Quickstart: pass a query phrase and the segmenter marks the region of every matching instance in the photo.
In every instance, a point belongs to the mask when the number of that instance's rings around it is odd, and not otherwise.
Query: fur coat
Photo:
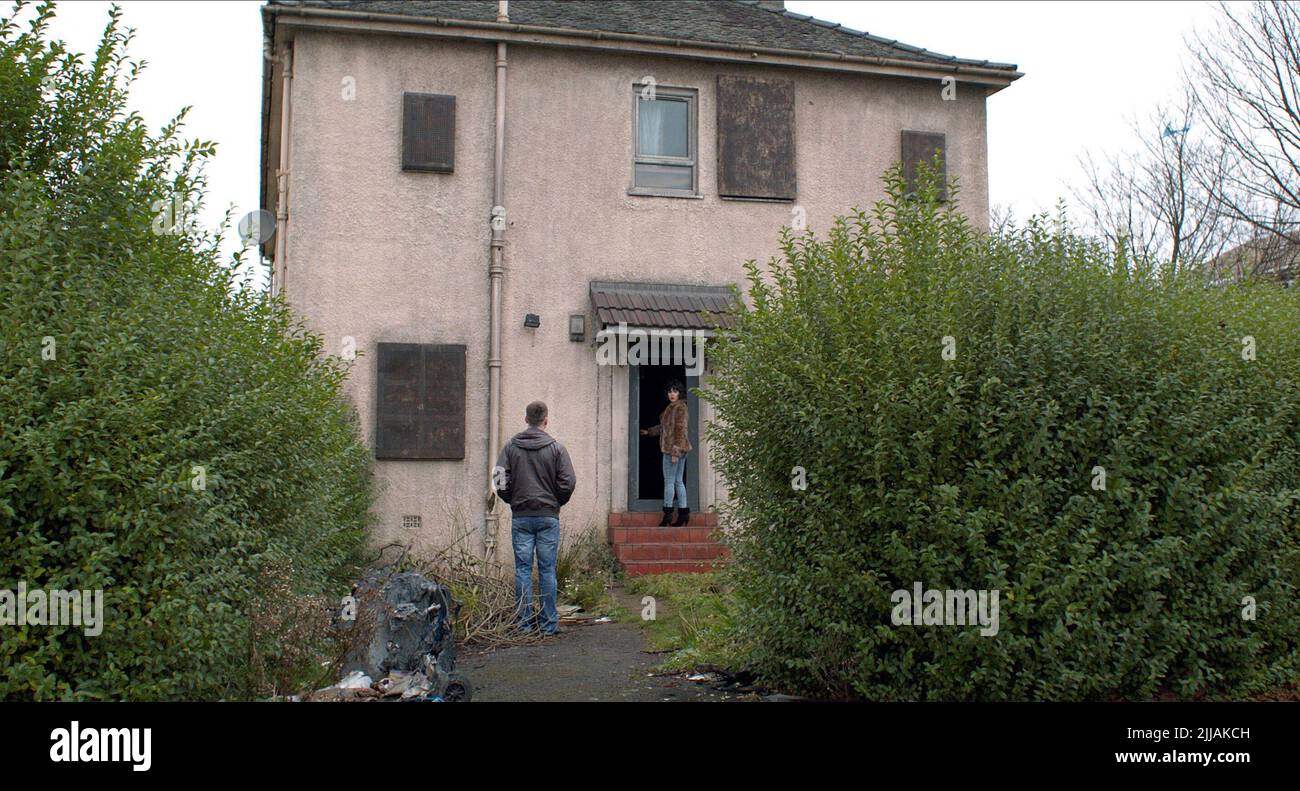
[[[648,435],[659,437],[660,451],[665,454],[678,455],[692,450],[688,437],[689,414],[687,405],[682,399],[669,403],[660,415],[660,423],[647,431]]]

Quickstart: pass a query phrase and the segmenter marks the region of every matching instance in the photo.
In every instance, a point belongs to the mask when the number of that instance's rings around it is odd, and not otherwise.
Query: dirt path
[[[634,623],[562,624],[563,633],[536,644],[481,652],[465,649],[458,660],[457,669],[467,675],[474,689],[473,701],[480,702],[520,701],[717,701],[735,699],[737,695],[715,690],[705,684],[688,681],[684,675],[665,676],[653,675],[653,668],[663,660],[648,651],[644,631]]]

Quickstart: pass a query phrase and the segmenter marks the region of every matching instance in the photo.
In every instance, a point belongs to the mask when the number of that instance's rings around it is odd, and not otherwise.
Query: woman
[[[639,431],[642,436],[658,436],[660,445],[664,486],[663,516],[658,526],[669,526],[673,514],[674,496],[679,504],[677,515],[671,526],[684,526],[688,523],[690,512],[684,480],[687,453],[692,449],[688,439],[688,411],[685,391],[680,382],[671,381],[665,391],[668,403],[661,414],[659,425]]]

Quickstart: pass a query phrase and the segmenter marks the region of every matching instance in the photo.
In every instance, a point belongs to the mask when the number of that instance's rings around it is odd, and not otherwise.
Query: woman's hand
[[[638,433],[642,436],[647,436],[649,432],[645,429],[640,429]]]
[[[679,456],[674,454],[670,456],[671,462],[674,464],[678,463],[679,457]]]

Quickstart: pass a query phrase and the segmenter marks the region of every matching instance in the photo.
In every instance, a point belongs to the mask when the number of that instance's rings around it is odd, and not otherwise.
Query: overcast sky
[[[1131,145],[1129,122],[1176,95],[1187,54],[1186,38],[1194,27],[1205,27],[1217,12],[1209,2],[804,2],[793,0],[788,9],[946,54],[1018,64],[1026,76],[988,100],[991,204],[1012,207],[1017,217],[1052,208],[1079,178],[1078,157],[1088,150],[1104,153]],[[261,73],[260,2],[124,1],[124,23],[138,30],[130,54],[150,62],[131,94],[134,106],[155,130],[185,105],[192,105],[187,135],[217,142],[217,156],[208,169],[210,187],[204,221],[213,227],[232,204],[238,215],[258,209]],[[76,50],[92,52],[103,29],[109,3],[84,1],[61,3],[53,32]]]

